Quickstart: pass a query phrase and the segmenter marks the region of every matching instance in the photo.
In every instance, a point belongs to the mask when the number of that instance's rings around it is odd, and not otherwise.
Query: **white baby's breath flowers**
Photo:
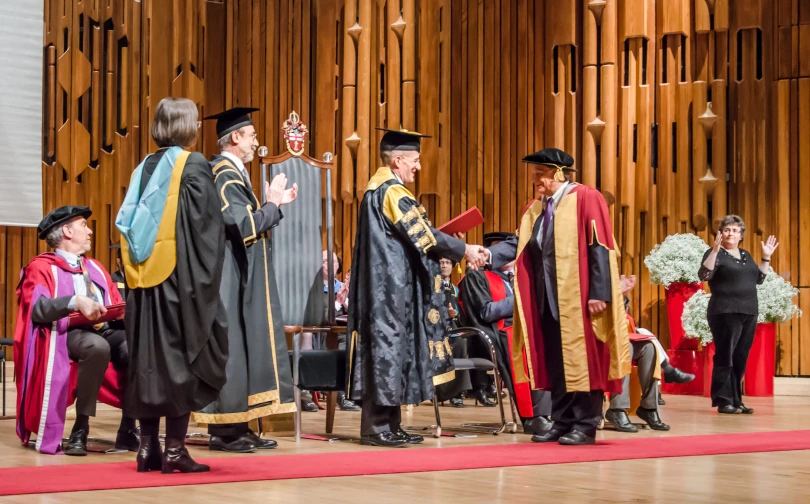
[[[709,345],[713,340],[707,317],[707,311],[710,294],[700,289],[684,304],[683,313],[681,319],[686,338],[695,339],[699,340],[701,346]]]
[[[758,314],[757,323],[764,323],[774,322],[781,323],[786,322],[795,316],[800,316],[803,314],[797,305],[793,304],[793,298],[798,295],[799,290],[769,268],[768,272],[763,283],[757,286],[758,310]]]
[[[666,286],[676,282],[695,283],[701,282],[698,275],[705,251],[710,248],[701,238],[693,234],[675,234],[667,237],[663,243],[656,245],[644,260],[645,265],[649,271],[651,283]]]

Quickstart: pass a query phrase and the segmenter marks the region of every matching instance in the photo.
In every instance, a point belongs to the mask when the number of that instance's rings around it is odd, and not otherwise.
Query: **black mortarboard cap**
[[[261,109],[248,107],[236,107],[225,111],[205,117],[204,120],[217,120],[216,127],[217,138],[221,138],[228,134],[245,126],[253,124],[249,114]]]
[[[45,216],[39,224],[37,230],[39,239],[44,239],[51,230],[55,227],[70,221],[78,217],[89,218],[92,214],[91,208],[84,206],[63,206],[54,210]]]
[[[491,232],[483,235],[483,247],[491,247],[494,243],[504,241],[516,235],[514,233],[502,232]]]
[[[386,132],[381,139],[380,146],[380,151],[391,151],[395,150],[404,151],[420,151],[420,140],[423,138],[433,138],[414,131],[403,130],[395,130],[383,128],[375,128],[378,130]]]
[[[574,160],[570,155],[559,149],[555,148],[546,148],[525,157],[521,160],[525,163],[544,165],[570,171],[576,172],[577,170],[573,168]]]

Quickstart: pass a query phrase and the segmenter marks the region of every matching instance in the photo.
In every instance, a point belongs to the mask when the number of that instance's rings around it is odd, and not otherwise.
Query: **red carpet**
[[[10,495],[236,482],[270,480],[404,473],[620,460],[799,450],[810,450],[810,430],[675,437],[641,438],[605,441],[593,446],[567,447],[554,443],[550,444],[522,443],[518,444],[441,448],[376,449],[367,451],[295,455],[250,455],[233,458],[212,458],[199,460],[212,466],[211,473],[163,475],[159,473],[136,473],[134,462],[25,467],[0,469],[0,495]]]

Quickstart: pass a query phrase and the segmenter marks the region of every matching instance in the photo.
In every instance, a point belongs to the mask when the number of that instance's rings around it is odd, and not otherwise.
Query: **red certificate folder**
[[[80,312],[73,312],[68,317],[68,323],[70,328],[77,327],[86,327],[117,320],[122,320],[125,315],[126,303],[120,303],[108,306],[107,307],[107,313],[98,319],[93,321],[89,320]]]
[[[484,222],[484,218],[479,210],[475,205],[463,213],[449,221],[437,229],[446,234],[453,235],[459,233],[466,233]]]

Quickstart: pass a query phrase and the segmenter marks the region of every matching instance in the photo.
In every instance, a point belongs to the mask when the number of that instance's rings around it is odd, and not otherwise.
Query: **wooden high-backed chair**
[[[329,285],[334,285],[333,241],[332,176],[332,153],[326,153],[322,162],[305,154],[305,137],[307,129],[293,110],[283,127],[287,150],[280,155],[261,158],[263,178],[269,181],[281,172],[287,176],[289,186],[296,182],[300,188],[295,202],[282,208],[284,216],[281,225],[273,229],[270,237],[272,261],[279,293],[285,332],[293,352],[293,382],[297,411],[295,415],[296,442],[300,440],[301,428],[301,387],[328,392],[326,432],[332,433],[336,402],[335,392],[345,389],[345,370],[340,367],[340,362],[345,363],[345,351],[338,351],[338,334],[345,333],[346,327],[335,324],[334,289],[329,289],[325,297],[322,270],[322,250],[328,251]],[[300,339],[303,332],[326,334],[327,351],[300,351]],[[325,380],[330,383],[301,383],[300,363],[307,369],[330,369],[336,374]],[[334,361],[330,366],[325,363],[324,359]]]

